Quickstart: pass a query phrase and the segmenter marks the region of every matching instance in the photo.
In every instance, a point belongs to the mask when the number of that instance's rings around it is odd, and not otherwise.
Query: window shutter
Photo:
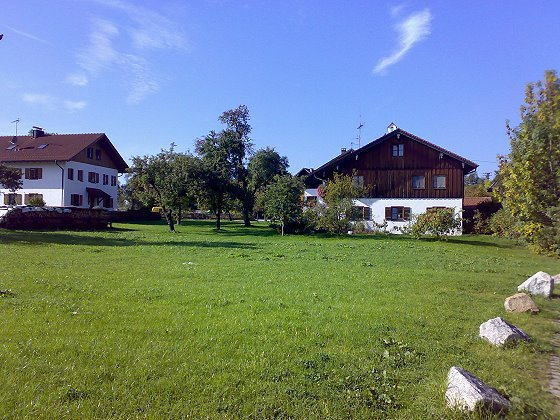
[[[20,194],[16,194],[16,203],[17,205],[21,205],[22,203],[22,195]]]
[[[411,208],[409,207],[405,207],[404,210],[404,219],[406,220],[410,220],[411,216]]]
[[[30,179],[30,168],[25,168],[25,179]]]
[[[37,171],[37,179],[42,179],[42,168],[38,168]]]
[[[391,220],[391,207],[385,207],[385,219],[387,220]]]
[[[363,207],[363,216],[364,220],[370,220],[371,218],[371,208],[369,207]]]
[[[9,201],[9,196],[10,198],[9,194],[4,194],[4,203],[5,205],[9,205],[10,204]]]

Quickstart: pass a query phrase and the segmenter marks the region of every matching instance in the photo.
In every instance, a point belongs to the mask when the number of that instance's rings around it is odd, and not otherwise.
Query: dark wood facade
[[[400,129],[397,129],[359,149],[347,151],[314,171],[306,177],[305,181],[308,188],[317,188],[322,182],[332,178],[334,173],[363,177],[363,184],[368,192],[368,197],[383,198],[463,198],[464,175],[476,168],[476,164]],[[434,188],[434,180],[435,176],[445,176],[445,188]],[[415,176],[424,176],[424,188],[413,188],[413,180]],[[393,147],[401,145],[402,156],[393,156]]]

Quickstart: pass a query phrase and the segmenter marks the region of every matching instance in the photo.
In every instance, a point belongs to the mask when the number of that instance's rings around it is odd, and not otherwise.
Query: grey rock
[[[505,309],[510,312],[530,312],[535,314],[539,312],[539,308],[531,298],[530,296],[525,293],[518,293],[508,297],[505,301],[504,304]]]
[[[495,389],[491,387],[469,372],[457,366],[452,366],[448,373],[448,380],[447,389],[445,395],[447,401],[447,405],[452,408],[464,411],[489,410],[495,413],[505,413],[509,410],[511,405],[508,399],[503,396]]]
[[[518,291],[525,291],[533,295],[541,295],[546,297],[550,297],[552,295],[554,287],[554,280],[552,276],[545,272],[539,271],[524,282],[518,286]]]
[[[479,332],[480,337],[486,340],[496,346],[502,346],[507,343],[522,340],[529,341],[530,337],[523,331],[507,322],[500,317],[496,317],[487,321],[480,325]]]

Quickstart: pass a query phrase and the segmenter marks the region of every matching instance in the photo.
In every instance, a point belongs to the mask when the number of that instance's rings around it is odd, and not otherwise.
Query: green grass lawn
[[[1,289],[11,289],[16,297],[0,297],[1,334],[0,339],[0,417],[85,418],[96,417],[323,418],[419,418],[451,416],[444,399],[447,370],[458,364],[505,393],[514,402],[513,416],[553,417],[553,402],[546,391],[545,377],[560,300],[535,299],[543,311],[537,316],[505,313],[503,302],[529,276],[540,270],[555,274],[560,272],[560,261],[532,254],[502,239],[468,235],[442,242],[380,236],[345,237],[279,236],[262,224],[249,229],[227,222],[224,231],[216,234],[210,222],[189,222],[170,235],[162,224],[122,224],[106,232],[0,232]],[[478,338],[479,323],[500,315],[535,337],[533,343],[497,350]]]

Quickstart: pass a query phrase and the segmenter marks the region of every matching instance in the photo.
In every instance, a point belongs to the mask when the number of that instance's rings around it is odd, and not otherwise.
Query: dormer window
[[[404,156],[404,144],[394,144],[392,147],[392,156],[395,157],[400,157]]]

